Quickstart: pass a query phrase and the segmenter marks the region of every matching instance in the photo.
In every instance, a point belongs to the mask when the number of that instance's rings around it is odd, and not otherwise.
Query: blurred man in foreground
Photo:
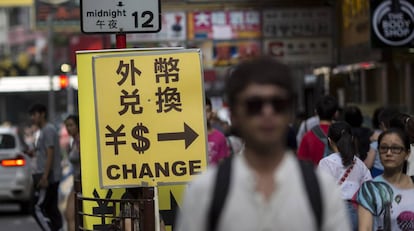
[[[270,58],[260,57],[241,63],[231,71],[226,87],[227,99],[230,107],[232,123],[238,130],[241,137],[245,142],[245,150],[239,155],[235,155],[223,161],[220,165],[210,168],[189,185],[185,195],[182,209],[179,215],[177,227],[179,231],[207,230],[234,231],[269,230],[285,230],[298,231],[307,230],[346,231],[350,229],[344,204],[340,196],[340,190],[333,179],[319,172],[315,173],[312,164],[306,165],[298,161],[293,153],[286,148],[286,137],[288,126],[293,116],[293,107],[295,98],[293,78],[288,67]]]

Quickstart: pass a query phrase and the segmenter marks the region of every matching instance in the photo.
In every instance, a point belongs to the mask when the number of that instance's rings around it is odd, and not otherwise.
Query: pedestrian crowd
[[[408,231],[414,229],[414,117],[392,107],[378,107],[371,115],[372,126],[365,123],[367,117],[358,105],[347,105],[341,108],[333,95],[324,95],[316,102],[313,115],[300,121],[295,121],[295,106],[296,96],[294,78],[289,67],[269,57],[256,57],[237,64],[227,74],[224,100],[230,113],[228,120],[220,119],[208,96],[205,101],[207,139],[208,169],[189,183],[183,196],[183,202],[178,213],[174,229],[181,231],[233,231],[303,230],[344,231],[348,230],[371,231]],[[79,117],[71,114],[63,122],[71,140],[67,152],[70,163],[73,168],[74,186],[68,197],[66,209],[62,217],[58,207],[58,189],[62,176],[62,158],[58,130],[47,120],[47,108],[42,104],[35,104],[28,110],[34,127],[32,144],[26,153],[34,157],[33,170],[34,189],[33,202],[33,215],[42,230],[62,230],[66,220],[68,231],[75,229],[75,193],[80,191],[80,154]],[[134,230],[139,230],[138,223],[132,219],[124,221]],[[129,204],[130,210],[139,210],[135,204]],[[162,230],[165,224],[160,219]]]
[[[31,212],[41,230],[47,230],[56,231],[60,230],[75,231],[75,192],[80,192],[80,150],[79,117],[76,115],[70,115],[66,117],[63,123],[64,129],[68,134],[69,142],[64,141],[65,137],[60,135],[56,126],[48,120],[48,109],[43,103],[34,103],[28,110],[32,124],[25,129],[25,139],[27,146],[26,153],[32,157],[33,198]],[[65,159],[69,162],[72,172],[73,178],[72,187],[66,199],[66,206],[64,211],[61,211],[59,207],[60,198],[59,187],[63,177],[63,153],[67,154]],[[68,144],[66,146],[61,144]]]
[[[236,152],[229,152],[216,158],[216,153],[209,153],[209,160],[213,160],[206,171],[188,184],[176,224],[179,231],[204,230],[238,231],[243,230],[314,230],[405,231],[414,230],[414,128],[414,117],[393,107],[383,106],[376,108],[372,114],[372,125],[366,123],[368,117],[357,104],[340,107],[336,98],[331,95],[324,95],[315,103],[314,115],[295,122],[295,95],[293,77],[288,67],[268,57],[258,57],[238,64],[232,68],[227,77],[224,99],[230,112],[230,123],[209,117],[209,123],[215,123],[227,141],[230,151],[232,147],[229,137],[237,137],[239,145]],[[305,166],[310,164],[312,168],[308,172]]]

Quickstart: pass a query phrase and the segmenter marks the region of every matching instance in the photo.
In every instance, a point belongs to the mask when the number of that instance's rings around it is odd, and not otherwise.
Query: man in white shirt
[[[236,66],[231,72],[226,85],[226,91],[230,108],[232,124],[238,131],[245,143],[244,151],[239,155],[232,156],[229,188],[215,230],[220,231],[262,231],[279,230],[300,231],[304,230],[345,231],[350,230],[344,203],[341,199],[339,187],[331,177],[320,172],[316,172],[322,201],[322,220],[320,230],[312,208],[297,159],[286,147],[286,137],[288,126],[293,116],[293,108],[295,96],[293,78],[288,67],[270,58],[262,57],[246,61]],[[209,210],[211,206],[217,170],[217,165],[210,168],[189,185],[185,194],[183,205],[177,220],[177,231],[209,231]]]

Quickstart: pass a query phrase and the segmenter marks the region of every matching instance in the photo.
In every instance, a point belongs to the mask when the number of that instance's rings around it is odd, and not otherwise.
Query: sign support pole
[[[124,33],[117,33],[116,36],[116,47],[117,49],[121,49],[126,48],[126,34]]]
[[[147,201],[140,205],[143,205],[143,217],[147,219],[144,220],[139,222],[145,227],[145,230],[151,230],[156,231],[155,219],[154,208],[155,210],[154,202],[155,204],[154,197],[154,189],[151,187],[139,187],[135,189],[141,189],[141,193],[138,193],[138,195],[134,195],[134,199],[135,198],[139,200],[143,200]],[[116,36],[116,48],[119,49],[123,49],[127,47],[126,44],[126,33],[117,33]],[[150,203],[146,202],[150,200]],[[128,191],[128,188],[125,190]],[[133,191],[136,193],[136,190]]]

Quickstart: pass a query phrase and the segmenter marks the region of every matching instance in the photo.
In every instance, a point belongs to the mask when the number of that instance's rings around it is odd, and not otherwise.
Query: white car
[[[22,212],[27,213],[31,211],[32,184],[31,163],[31,158],[23,152],[25,147],[14,129],[6,127],[0,127],[0,203],[18,203]]]

